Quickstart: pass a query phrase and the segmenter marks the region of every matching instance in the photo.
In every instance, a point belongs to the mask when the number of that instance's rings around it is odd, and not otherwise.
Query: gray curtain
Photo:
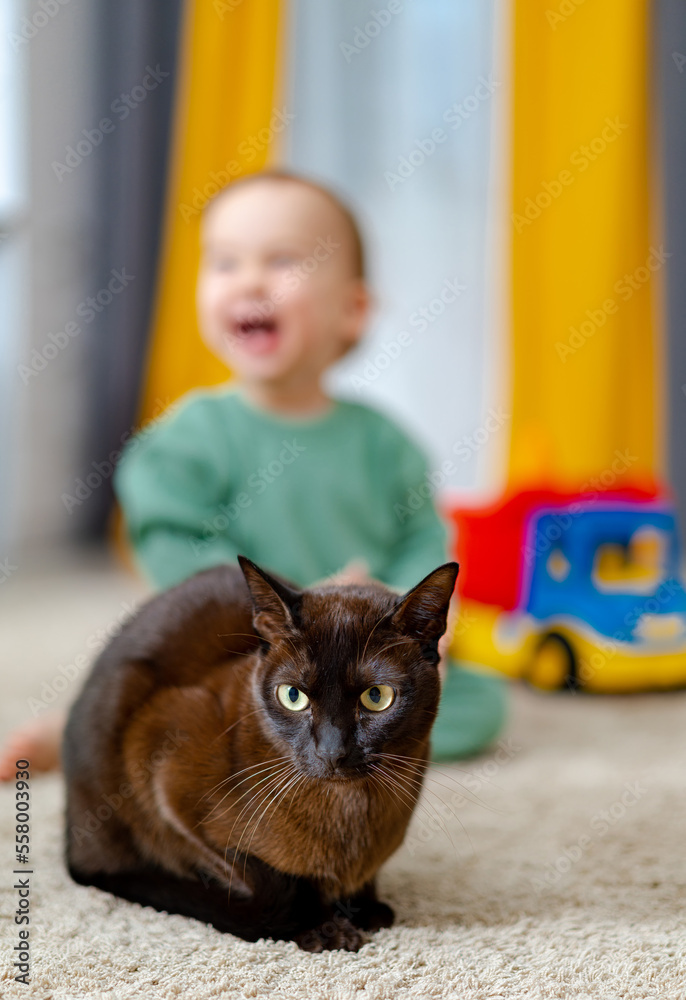
[[[99,465],[106,472],[110,455],[121,450],[123,436],[134,428],[146,354],[157,269],[174,100],[178,80],[177,57],[182,0],[97,0],[95,87],[96,105],[112,123],[112,130],[103,137],[96,179],[96,196],[98,215],[94,288],[115,290],[110,302],[106,291],[102,297],[106,303],[92,324],[93,336],[89,338],[89,427],[82,471],[84,478]],[[96,537],[104,535],[113,498],[110,475],[79,510],[81,535]]]
[[[664,230],[665,247],[672,255],[667,264],[666,293],[665,303],[667,324],[666,363],[669,400],[668,425],[668,473],[676,496],[682,539],[686,539],[686,3],[682,0],[659,0],[656,6],[655,64],[660,110],[657,123],[661,141]]]

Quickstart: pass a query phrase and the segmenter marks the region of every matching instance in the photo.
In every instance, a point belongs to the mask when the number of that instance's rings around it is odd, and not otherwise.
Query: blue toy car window
[[[648,594],[652,593],[665,576],[667,568],[668,544],[669,540],[665,532],[652,525],[643,525],[632,534],[625,544],[614,542],[601,543],[596,550],[593,565],[592,576],[593,582],[599,591],[606,593],[625,593]]]

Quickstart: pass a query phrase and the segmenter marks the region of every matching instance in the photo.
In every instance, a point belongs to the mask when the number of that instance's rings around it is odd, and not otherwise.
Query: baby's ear
[[[253,625],[258,634],[269,642],[274,640],[285,633],[293,632],[302,598],[302,592],[290,587],[274,578],[247,558],[239,555],[238,560],[251,596],[253,607]]]
[[[437,568],[401,598],[391,620],[392,624],[403,634],[410,636],[425,644],[436,642],[444,633],[447,627],[447,615],[459,568],[457,563],[449,562]]]
[[[347,352],[355,348],[367,331],[372,305],[371,293],[365,281],[360,278],[354,278],[350,283],[343,313],[342,322],[342,338],[339,355],[344,356]]]

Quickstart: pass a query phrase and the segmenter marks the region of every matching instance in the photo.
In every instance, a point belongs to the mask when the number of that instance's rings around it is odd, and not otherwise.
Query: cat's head
[[[418,757],[425,745],[436,714],[440,689],[437,642],[446,630],[448,608],[459,568],[453,561],[439,567],[401,597],[379,584],[331,586],[300,590],[283,584],[242,556],[239,560],[252,598],[254,627],[262,642],[255,677],[255,694],[263,733],[306,774],[313,778],[348,779],[365,776],[380,752]]]

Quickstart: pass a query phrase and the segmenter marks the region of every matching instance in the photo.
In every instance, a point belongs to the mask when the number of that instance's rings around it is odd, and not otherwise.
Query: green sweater
[[[285,419],[255,408],[236,391],[222,389],[191,391],[169,415],[143,429],[126,447],[113,480],[138,565],[158,588],[174,585],[201,569],[234,560],[239,553],[303,586],[336,572],[353,559],[364,559],[372,576],[396,588],[408,589],[446,559],[446,532],[432,502],[423,454],[391,421],[369,407],[335,400],[326,415],[312,419]]]

